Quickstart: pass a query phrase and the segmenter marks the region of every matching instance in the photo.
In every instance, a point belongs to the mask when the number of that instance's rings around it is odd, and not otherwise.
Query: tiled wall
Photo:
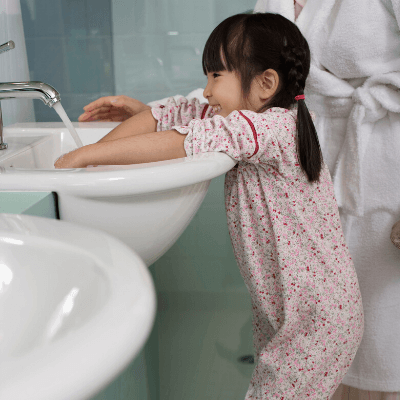
[[[116,93],[129,95],[147,103],[154,100],[178,94],[186,95],[193,90],[205,86],[205,79],[201,65],[202,54],[205,42],[216,25],[228,16],[251,9],[256,2],[249,0],[205,0],[201,1],[173,0],[162,1],[158,0],[144,0],[133,2],[129,0],[112,1],[113,41]]]
[[[53,86],[60,92],[62,104],[71,120],[76,121],[82,111],[82,107],[89,102],[102,96],[115,94],[112,61],[111,0],[21,0],[21,6],[30,74],[30,79],[45,82]],[[34,101],[36,122],[51,121],[60,121],[58,114],[41,102]]]
[[[206,81],[201,68],[202,53],[206,39],[216,25],[228,16],[252,9],[257,1],[248,0],[128,0],[21,0],[31,80],[42,80],[52,85],[60,92],[63,106],[71,120],[76,121],[84,105],[103,95],[126,94],[147,102],[178,94],[185,95],[196,88],[204,87]],[[164,293],[175,292],[234,293],[234,297],[240,299],[237,294],[248,294],[235,261],[226,222],[223,194],[224,175],[212,181],[207,195],[194,219],[173,247],[153,265],[151,270],[156,281],[158,290]],[[39,101],[35,101],[36,121],[59,121],[58,115]]]
[[[50,192],[6,192],[0,191],[0,213],[21,214],[58,219],[58,212],[55,205],[55,194]]]
[[[214,27],[225,18],[236,13],[248,11],[254,7],[256,0],[204,0],[200,2],[191,0],[21,0],[21,6],[31,80],[43,81],[53,86],[60,92],[62,104],[71,120],[76,121],[84,105],[102,96],[120,94],[125,94],[147,103],[154,100],[177,94],[185,95],[197,88],[205,86],[205,79],[201,66],[201,57],[205,42]],[[39,101],[34,102],[36,121],[59,121],[59,115]]]

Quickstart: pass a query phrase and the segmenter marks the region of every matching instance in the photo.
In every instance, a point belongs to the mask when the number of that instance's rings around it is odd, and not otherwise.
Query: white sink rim
[[[103,308],[80,328],[57,340],[32,350],[28,354],[15,358],[9,358],[0,368],[1,383],[0,398],[10,400],[29,398],[33,400],[76,400],[86,398],[93,395],[115,378],[139,352],[150,334],[154,322],[156,307],[156,296],[153,282],[146,266],[133,250],[115,238],[103,232],[67,222],[23,215],[7,214],[0,214],[0,238],[24,239],[58,241],[90,254],[106,275],[110,284],[110,296]],[[93,240],[100,240],[108,245],[111,251],[104,247],[93,249]],[[105,264],[102,260],[102,255],[112,261],[112,265]],[[135,292],[134,287],[141,291],[140,296]]]
[[[128,165],[106,166],[91,168],[57,170],[53,169],[24,169],[0,167],[0,185],[3,190],[55,191],[68,193],[80,196],[109,197],[151,193],[183,187],[210,180],[233,168],[237,161],[222,152],[210,152],[182,158],[151,163]],[[42,136],[54,134],[70,134],[62,123],[23,123],[10,126],[4,129],[9,137],[17,136]],[[74,127],[83,133],[89,129],[95,129],[106,133],[119,124],[117,123],[73,123]]]

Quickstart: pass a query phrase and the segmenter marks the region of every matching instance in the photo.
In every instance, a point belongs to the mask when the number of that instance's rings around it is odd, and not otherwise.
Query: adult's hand
[[[110,96],[102,97],[90,103],[84,107],[84,113],[79,116],[78,121],[82,122],[97,121],[109,122],[116,121],[124,121],[133,116],[147,109],[152,108],[137,100],[124,95],[119,96]]]

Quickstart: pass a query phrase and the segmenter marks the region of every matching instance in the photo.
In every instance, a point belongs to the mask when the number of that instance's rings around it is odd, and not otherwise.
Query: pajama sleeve
[[[225,118],[218,115],[204,120],[198,119],[194,119],[186,126],[174,126],[172,128],[183,134],[188,135],[185,139],[184,146],[187,156],[205,152],[224,152],[232,158],[238,161],[245,161],[251,163],[270,163],[278,162],[281,155],[277,140],[275,138],[273,121],[265,114],[260,114],[250,111],[235,111]]]
[[[213,109],[206,103],[202,103],[196,98],[189,100],[183,97],[176,100],[172,97],[167,101],[166,105],[159,105],[151,109],[153,116],[157,121],[157,131],[163,131],[170,130],[174,125],[187,126],[192,119],[202,119],[209,118],[214,115]]]

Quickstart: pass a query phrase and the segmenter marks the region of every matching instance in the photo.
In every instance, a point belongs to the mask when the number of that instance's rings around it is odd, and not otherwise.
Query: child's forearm
[[[98,141],[98,143],[119,139],[126,137],[133,136],[141,134],[155,132],[157,129],[157,120],[153,116],[150,109],[138,113],[134,116],[123,122]]]
[[[56,168],[83,168],[89,165],[124,165],[153,162],[186,157],[186,153],[184,149],[184,142],[186,135],[181,134],[174,129],[169,131],[164,131],[139,134],[105,142],[90,145],[82,147],[61,157],[55,164]]]

